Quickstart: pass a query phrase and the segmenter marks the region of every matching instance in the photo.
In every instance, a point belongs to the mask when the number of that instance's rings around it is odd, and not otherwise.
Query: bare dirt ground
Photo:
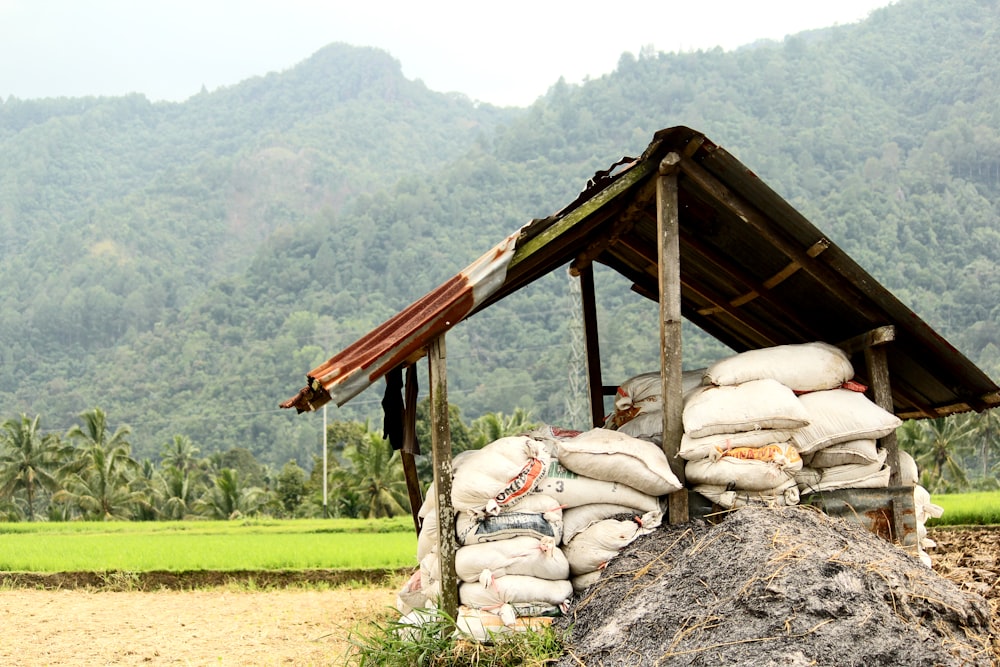
[[[13,666],[70,665],[90,666],[103,665],[266,665],[287,666],[344,664],[350,646],[348,637],[352,630],[368,627],[373,620],[395,618],[392,609],[402,576],[377,577],[364,587],[312,590],[297,588],[280,589],[283,582],[294,586],[312,578],[301,575],[258,574],[254,585],[272,587],[264,591],[242,590],[229,584],[200,590],[168,590],[226,584],[223,580],[198,580],[196,576],[160,575],[144,579],[104,575],[100,578],[64,575],[56,578],[5,575],[0,597],[0,664]],[[995,615],[1000,601],[1000,527],[932,530],[930,535],[939,545],[931,551],[935,571],[967,590],[987,598]]]
[[[188,665],[244,666],[249,665],[299,666],[344,664],[349,647],[348,634],[359,625],[386,616],[387,608],[394,606],[397,588],[384,586],[376,588],[250,592],[219,590],[142,592],[97,591],[84,589],[62,590],[12,589],[0,591],[0,664],[13,666]]]

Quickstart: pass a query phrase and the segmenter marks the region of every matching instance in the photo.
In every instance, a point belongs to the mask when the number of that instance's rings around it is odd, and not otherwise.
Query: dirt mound
[[[715,526],[697,520],[682,526],[666,526],[629,546],[610,564],[599,582],[579,598],[570,615],[559,620],[556,627],[571,628],[570,652],[558,663],[561,667],[611,665],[847,666],[994,665],[996,632],[988,603],[981,597],[963,591],[898,548],[858,526],[802,506],[782,508],[747,508],[733,512]]]

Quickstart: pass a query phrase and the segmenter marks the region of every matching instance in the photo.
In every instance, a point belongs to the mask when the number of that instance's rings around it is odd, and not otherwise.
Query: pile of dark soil
[[[578,598],[569,615],[557,621],[557,628],[570,629],[569,652],[557,664],[563,667],[614,665],[807,666],[874,666],[993,665],[997,655],[996,628],[986,599],[963,591],[897,547],[854,524],[806,507],[746,508],[730,513],[716,525],[696,521],[680,526],[666,526],[630,545],[611,562],[599,582]]]

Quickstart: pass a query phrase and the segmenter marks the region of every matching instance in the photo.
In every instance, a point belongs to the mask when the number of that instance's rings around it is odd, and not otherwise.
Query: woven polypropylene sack
[[[761,379],[730,386],[709,386],[692,393],[686,401],[683,410],[683,420],[684,430],[689,436],[697,438],[718,434],[736,433],[764,429],[784,430],[801,428],[809,423],[809,415],[790,388],[772,379]]]
[[[567,469],[583,476],[610,482],[619,482],[652,496],[666,495],[684,487],[671,470],[662,448],[651,442],[632,437],[624,433],[602,428],[596,428],[571,439],[558,442],[556,446],[558,461]]]
[[[743,352],[721,360],[708,367],[705,372],[706,382],[718,385],[733,385],[766,378],[775,380],[797,392],[824,390],[838,387],[853,377],[854,372],[851,362],[845,353],[835,346],[821,342],[782,345]]]

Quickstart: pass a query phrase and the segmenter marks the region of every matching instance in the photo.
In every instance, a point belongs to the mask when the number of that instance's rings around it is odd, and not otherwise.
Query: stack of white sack
[[[497,625],[488,614],[494,614],[505,627],[511,627],[517,618],[558,615],[567,608],[572,589],[568,582],[568,563],[558,547],[562,532],[562,509],[555,499],[539,492],[552,460],[546,444],[534,438],[523,435],[498,439],[479,450],[466,451],[455,459],[451,499],[456,512],[455,531],[459,544],[456,560],[456,572],[459,576],[459,601],[463,606],[477,610],[476,618],[487,625]]]
[[[547,471],[550,457],[543,443],[525,436],[498,439],[481,449],[462,452],[454,457],[451,501],[458,518],[475,517],[464,531],[469,543],[523,536],[533,536],[537,539],[548,538],[556,543],[561,533],[561,510],[553,500],[531,495]],[[418,570],[404,586],[397,599],[397,608],[405,615],[409,609],[434,607],[441,592],[441,565],[438,557],[439,523],[436,488],[432,483],[418,515],[422,518],[422,526],[417,543]],[[516,600],[529,603],[535,600]]]
[[[807,414],[791,389],[774,379],[762,378],[731,385],[702,387],[689,395],[683,410],[684,430],[679,455],[686,460],[685,476],[692,489],[718,505],[729,508],[760,502],[779,505],[797,505],[799,498],[794,475],[802,466],[801,458],[790,442],[791,432],[809,423]]]
[[[456,573],[459,578],[459,627],[477,639],[500,628],[510,630],[523,627],[525,618],[555,615],[565,611],[574,588],[570,573],[598,576],[604,565],[632,540],[655,529],[660,523],[659,497],[683,488],[658,445],[604,428],[582,433],[544,427],[528,435],[498,440],[477,451],[462,452],[453,459],[452,502],[456,510],[455,532],[459,545],[456,555]],[[430,594],[440,595],[440,563],[437,557],[438,516],[433,485],[419,514],[425,520],[418,541],[419,570],[400,594],[400,611],[405,614],[409,608],[434,606]]]
[[[660,442],[662,437],[663,419],[661,376],[660,372],[656,371],[635,376],[622,383],[617,389],[614,404],[614,410],[605,421],[605,428],[613,429],[634,437]],[[686,394],[701,385],[704,369],[690,371],[685,371],[682,375],[682,392]]]
[[[932,503],[930,494],[924,487],[919,484],[919,472],[916,464],[911,455],[901,449],[898,454],[900,463],[900,486],[913,486],[915,518],[916,530],[903,536],[902,545],[913,549],[920,560],[928,567],[932,566],[931,556],[924,550],[936,546],[935,542],[927,536],[926,521],[931,518],[940,518],[944,511],[942,507]]]
[[[569,564],[559,545],[562,535],[562,508],[552,497],[536,492],[525,497],[514,506],[505,508],[497,516],[467,511],[456,516],[456,532],[459,544],[456,556],[456,573],[459,579],[459,599],[462,605],[477,610],[476,617],[479,622],[496,623],[487,615],[495,614],[506,627],[513,627],[514,619],[521,617],[555,616],[566,612],[573,588],[569,583]]]
[[[888,486],[891,471],[886,465],[886,452],[877,448],[876,440],[890,434],[902,423],[899,418],[880,407],[859,391],[845,388],[812,392],[799,397],[809,416],[809,425],[793,433],[792,441],[806,462],[797,479],[801,494],[849,488],[884,488]]]
[[[654,443],[602,427],[568,437],[551,437],[551,432],[535,432],[548,443],[554,456],[548,472],[538,492],[555,498],[563,508],[563,546],[573,577],[573,588],[579,592],[595,581],[607,563],[625,546],[659,526],[662,518],[658,498],[684,488],[673,473],[661,448]]]

